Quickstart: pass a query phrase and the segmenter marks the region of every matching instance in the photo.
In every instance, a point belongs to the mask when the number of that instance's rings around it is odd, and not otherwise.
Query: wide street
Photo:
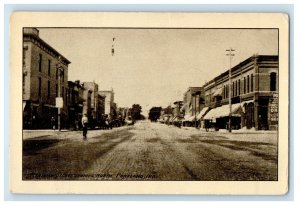
[[[23,180],[35,179],[48,180],[196,180],[200,181],[217,180],[277,180],[277,134],[273,132],[235,133],[201,131],[194,128],[179,128],[158,123],[152,123],[148,121],[141,121],[132,126],[126,126],[109,130],[89,130],[87,140],[83,140],[81,132],[77,131],[58,132],[54,131],[24,131],[23,138]]]

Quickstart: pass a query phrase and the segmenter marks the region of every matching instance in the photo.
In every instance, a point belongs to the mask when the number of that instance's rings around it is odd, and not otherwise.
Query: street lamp
[[[228,129],[230,133],[232,130],[232,125],[231,127],[232,121],[231,123],[232,110],[231,93],[231,66],[232,58],[235,54],[232,52],[236,51],[231,48],[226,50],[227,54],[225,55],[229,56],[229,64],[230,62],[229,71],[229,116]]]

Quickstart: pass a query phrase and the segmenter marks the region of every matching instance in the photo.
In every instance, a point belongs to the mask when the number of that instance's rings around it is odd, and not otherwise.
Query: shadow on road
[[[80,174],[83,171],[91,167],[94,161],[98,158],[104,155],[119,144],[132,138],[133,134],[127,130],[123,130],[112,133],[103,134],[98,137],[94,137],[92,142],[86,141],[59,140],[47,139],[24,140],[23,155],[23,180],[58,180],[56,179],[65,180],[76,179],[76,175],[70,175],[70,173]]]
[[[44,139],[36,138],[34,139],[24,140],[23,143],[23,153],[26,153],[26,155],[33,155],[37,154],[39,150],[45,149],[49,147],[54,146],[62,140],[56,139]]]

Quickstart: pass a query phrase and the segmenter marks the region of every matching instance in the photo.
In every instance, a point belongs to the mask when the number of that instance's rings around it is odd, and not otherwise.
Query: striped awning
[[[223,105],[223,106],[215,108],[209,111],[204,117],[204,119],[214,119],[229,116],[230,112],[230,108],[229,105]],[[239,103],[235,104],[232,104],[232,109],[231,116],[238,117],[240,117],[240,114],[238,112],[239,109],[241,109],[241,104]]]

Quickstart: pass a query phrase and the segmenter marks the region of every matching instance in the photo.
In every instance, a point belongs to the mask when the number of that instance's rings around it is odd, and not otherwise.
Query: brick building
[[[68,115],[69,113],[68,120],[68,128],[73,129],[79,129],[81,126],[81,124],[80,124],[83,112],[83,94],[84,88],[80,83],[80,81],[74,81],[76,82],[68,81]]]
[[[57,123],[57,112],[58,110],[55,106],[55,100],[59,95],[60,90],[60,95],[63,99],[63,107],[61,110],[61,126],[65,128],[68,115],[67,99],[68,75],[68,67],[70,61],[39,37],[39,30],[35,28],[24,28],[23,31],[23,125],[24,129],[51,128],[51,117],[55,117]]]
[[[203,87],[189,87],[187,91],[184,93],[183,102],[183,106],[181,110],[184,111],[184,121],[186,122],[190,122],[195,121],[195,120],[197,116],[204,107],[204,91]],[[192,124],[190,123],[184,123],[187,124]]]
[[[204,120],[211,120],[215,121],[217,127],[222,128],[227,128],[227,124],[229,120],[229,88],[231,91],[232,113],[231,111],[232,125],[233,129],[238,129],[242,127],[253,128],[257,130],[277,130],[278,126],[278,56],[264,55],[254,55],[242,62],[232,68],[231,69],[231,85],[229,85],[229,70],[216,77],[204,85],[205,95],[205,106],[211,110],[204,116]]]
[[[89,116],[91,120],[93,120],[97,119],[97,115],[98,109],[97,111],[98,105],[98,84],[94,82],[83,82],[83,87],[86,89],[91,91],[91,109],[90,116]]]
[[[99,91],[98,93],[103,96],[105,96],[105,110],[104,108],[105,112],[103,112],[107,115],[112,115],[113,113],[114,105],[116,108],[116,104],[114,104],[114,94],[113,90],[109,91]]]

